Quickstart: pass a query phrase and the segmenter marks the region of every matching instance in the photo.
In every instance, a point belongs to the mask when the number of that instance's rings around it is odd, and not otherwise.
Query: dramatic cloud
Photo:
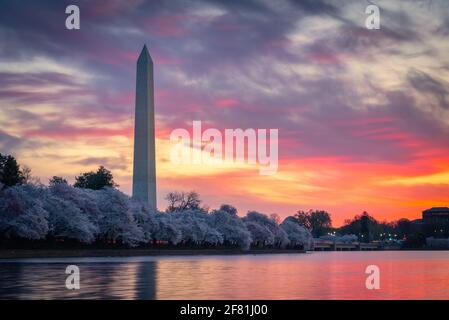
[[[299,209],[322,208],[332,211],[336,224],[365,209],[380,219],[391,219],[404,216],[416,219],[427,206],[448,205],[449,183],[449,41],[449,4],[445,1],[375,1],[381,10],[381,30],[365,29],[365,9],[369,2],[360,0],[202,1],[177,0],[163,1],[126,0],[40,1],[5,2],[0,13],[0,152],[14,154],[44,181],[55,173],[69,178],[102,164],[112,169],[123,192],[131,192],[135,62],[143,44],[147,44],[155,64],[155,80],[159,203],[164,207],[163,196],[170,189],[196,189],[213,208],[223,202],[233,203],[243,212],[247,209],[278,212],[285,216]],[[279,172],[273,177],[259,177],[257,168],[246,166],[225,167],[177,166],[169,161],[169,135],[173,128],[190,128],[193,120],[201,120],[206,128],[279,128]],[[65,6],[78,4],[81,11],[81,30],[65,29]]]

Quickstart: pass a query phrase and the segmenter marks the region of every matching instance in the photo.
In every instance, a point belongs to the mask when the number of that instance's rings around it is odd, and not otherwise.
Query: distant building
[[[449,237],[449,207],[435,207],[430,209],[423,211],[423,220],[422,218],[423,228],[424,232],[427,237],[441,238],[445,238]]]
[[[433,207],[435,208],[428,209],[423,211],[423,218],[422,222],[426,224],[444,224],[449,223],[449,208],[447,207]]]

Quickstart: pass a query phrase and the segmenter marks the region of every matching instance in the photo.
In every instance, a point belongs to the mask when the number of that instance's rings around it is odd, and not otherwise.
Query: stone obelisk
[[[136,86],[135,115],[134,144],[133,183],[133,188],[132,193],[134,198],[147,204],[153,209],[157,208],[156,197],[156,176],[155,153],[155,132],[154,107],[153,62],[145,44],[137,61]]]

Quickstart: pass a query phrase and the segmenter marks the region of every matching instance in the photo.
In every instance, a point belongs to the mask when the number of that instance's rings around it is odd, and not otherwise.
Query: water
[[[228,256],[139,257],[127,258],[81,258],[0,260],[0,299],[71,299],[75,298],[90,299],[449,299],[449,251],[432,252],[418,251],[411,252],[387,251],[377,252],[317,252],[306,254],[291,254]],[[72,291],[65,289],[65,267],[70,264],[79,265],[81,276],[81,290]],[[372,264],[379,266],[381,271],[381,290],[367,290],[365,286],[365,267]]]

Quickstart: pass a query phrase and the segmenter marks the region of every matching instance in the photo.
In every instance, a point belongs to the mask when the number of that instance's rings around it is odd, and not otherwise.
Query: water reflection
[[[140,262],[108,262],[92,263],[71,261],[67,263],[0,263],[0,299],[91,299],[95,298],[108,299],[155,299],[156,295],[155,266],[156,261]],[[67,290],[65,286],[66,275],[65,270],[68,264],[77,264],[80,270],[80,290]]]
[[[5,299],[179,299],[449,299],[449,252],[322,252],[309,254],[287,255],[175,257],[103,258],[51,259],[4,261],[0,262],[0,298]],[[377,264],[381,270],[381,290],[366,290],[364,269],[370,264]],[[79,266],[81,274],[81,290],[67,290],[65,286],[65,267],[70,264],[75,264]]]

